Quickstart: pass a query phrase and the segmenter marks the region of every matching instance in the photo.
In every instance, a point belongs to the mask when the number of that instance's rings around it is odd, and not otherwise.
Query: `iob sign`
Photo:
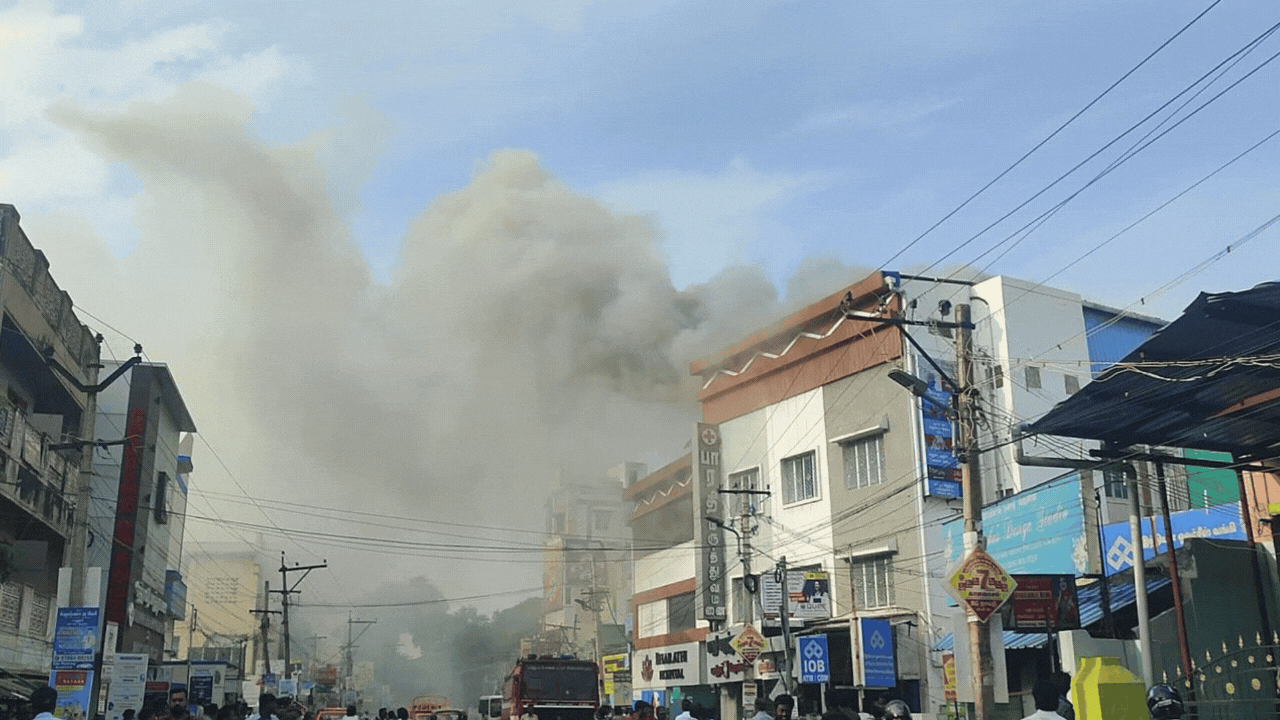
[[[802,683],[825,683],[830,681],[830,665],[827,636],[823,635],[803,636],[798,638],[798,654],[800,662]]]

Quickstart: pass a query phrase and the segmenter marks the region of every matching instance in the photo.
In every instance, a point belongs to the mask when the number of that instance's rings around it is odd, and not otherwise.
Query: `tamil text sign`
[[[1170,522],[1173,532],[1175,548],[1182,547],[1185,538],[1200,538],[1246,540],[1246,537],[1238,503],[1207,507],[1170,513]],[[1103,527],[1104,559],[1110,574],[1133,566],[1134,545],[1128,522],[1108,524]],[[1167,552],[1167,538],[1164,531],[1163,518],[1148,517],[1140,519],[1144,559],[1151,559],[1155,552]]]
[[[1089,572],[1086,544],[1085,513],[1079,477],[1074,473],[1065,477],[1053,480],[1001,500],[985,507],[982,512],[986,551],[1010,573],[1045,574],[1084,574]],[[946,555],[949,566],[956,567],[963,553],[962,535],[964,522],[959,518],[944,525]]]
[[[1016,582],[1016,588],[1006,607],[1008,614],[1003,625],[1006,629],[1028,632],[1044,632],[1077,629],[1081,628],[1080,611],[1074,575],[1032,575],[1018,574],[1013,576]]]
[[[894,638],[891,625],[887,620],[867,618],[857,620],[858,652],[859,685],[866,687],[895,687],[897,683],[894,656]]]
[[[697,423],[695,429],[693,467],[693,498],[695,509],[695,544],[699,549],[696,559],[696,615],[701,620],[723,620],[727,618],[726,569],[726,553],[722,525],[725,515],[723,500],[719,492],[722,484],[721,440],[718,424]]]
[[[1015,580],[989,555],[981,549],[974,549],[949,579],[949,584],[957,598],[966,606],[983,622],[989,619],[1012,595],[1017,585]]]

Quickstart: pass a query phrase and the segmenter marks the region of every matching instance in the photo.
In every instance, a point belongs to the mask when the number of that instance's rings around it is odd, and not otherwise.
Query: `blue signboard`
[[[961,498],[961,473],[958,459],[954,453],[953,427],[947,409],[952,407],[953,390],[930,365],[918,359],[916,364],[928,385],[926,396],[920,400],[923,422],[923,433],[925,449],[926,477],[926,494],[934,497]],[[942,362],[948,371],[955,372],[953,363]]]
[[[96,607],[60,607],[57,612],[56,627],[53,645],[53,667],[63,669],[92,668],[96,652],[99,648],[98,631],[100,609]]]
[[[1170,513],[1170,522],[1174,537],[1174,548],[1182,547],[1185,538],[1204,538],[1246,540],[1246,536],[1239,505],[1233,503],[1203,508],[1187,510]],[[1129,524],[1125,522],[1108,524],[1103,527],[1103,539],[1105,546],[1104,559],[1109,573],[1132,567],[1134,550]],[[1140,520],[1144,559],[1150,559],[1158,552],[1167,552],[1167,542],[1162,517],[1145,517]],[[1153,525],[1158,543],[1158,547],[1153,544]]]
[[[890,624],[887,620],[862,618],[858,620],[859,624],[860,652],[860,663],[862,667],[862,679],[864,687],[895,687],[897,683],[895,668],[893,634]]]
[[[1073,473],[1005,498],[983,508],[983,527],[987,545],[986,550],[1009,574],[1083,574],[1089,572],[1086,545],[1085,513],[1078,474]],[[946,553],[950,566],[958,566],[963,552],[963,520],[958,518],[944,525]]]
[[[830,681],[830,661],[827,636],[821,633],[820,635],[803,636],[798,638],[798,654],[801,670],[800,683],[826,683]]]

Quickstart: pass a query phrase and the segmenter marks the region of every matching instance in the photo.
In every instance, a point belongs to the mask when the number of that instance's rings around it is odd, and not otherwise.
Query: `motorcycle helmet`
[[[883,720],[911,720],[912,716],[908,706],[904,701],[895,699],[888,702],[885,706],[883,716]]]
[[[1152,687],[1147,694],[1147,704],[1151,718],[1155,720],[1174,720],[1183,716],[1184,706],[1179,693],[1172,686],[1165,684],[1160,684]]]

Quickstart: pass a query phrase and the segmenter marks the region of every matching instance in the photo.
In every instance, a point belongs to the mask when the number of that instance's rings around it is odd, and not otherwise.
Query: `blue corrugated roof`
[[[1084,323],[1087,331],[1086,341],[1091,363],[1092,374],[1096,377],[1104,370],[1124,358],[1161,328],[1160,324],[1127,316],[1120,316],[1116,313],[1094,307],[1083,306]]]
[[[1100,583],[1095,583],[1089,586],[1079,589],[1078,594],[1082,627],[1087,627],[1101,620],[1103,615],[1100,599]],[[1029,633],[1007,630],[1002,633],[1005,650],[1037,648],[1047,645],[1047,635],[1043,633]],[[1111,594],[1111,606],[1113,611],[1118,610],[1134,603],[1136,595],[1135,587],[1130,583],[1110,584]],[[1171,581],[1163,576],[1146,580],[1147,590],[1151,593],[1169,585]],[[935,651],[952,651],[954,644],[953,635],[949,633],[933,647]]]

